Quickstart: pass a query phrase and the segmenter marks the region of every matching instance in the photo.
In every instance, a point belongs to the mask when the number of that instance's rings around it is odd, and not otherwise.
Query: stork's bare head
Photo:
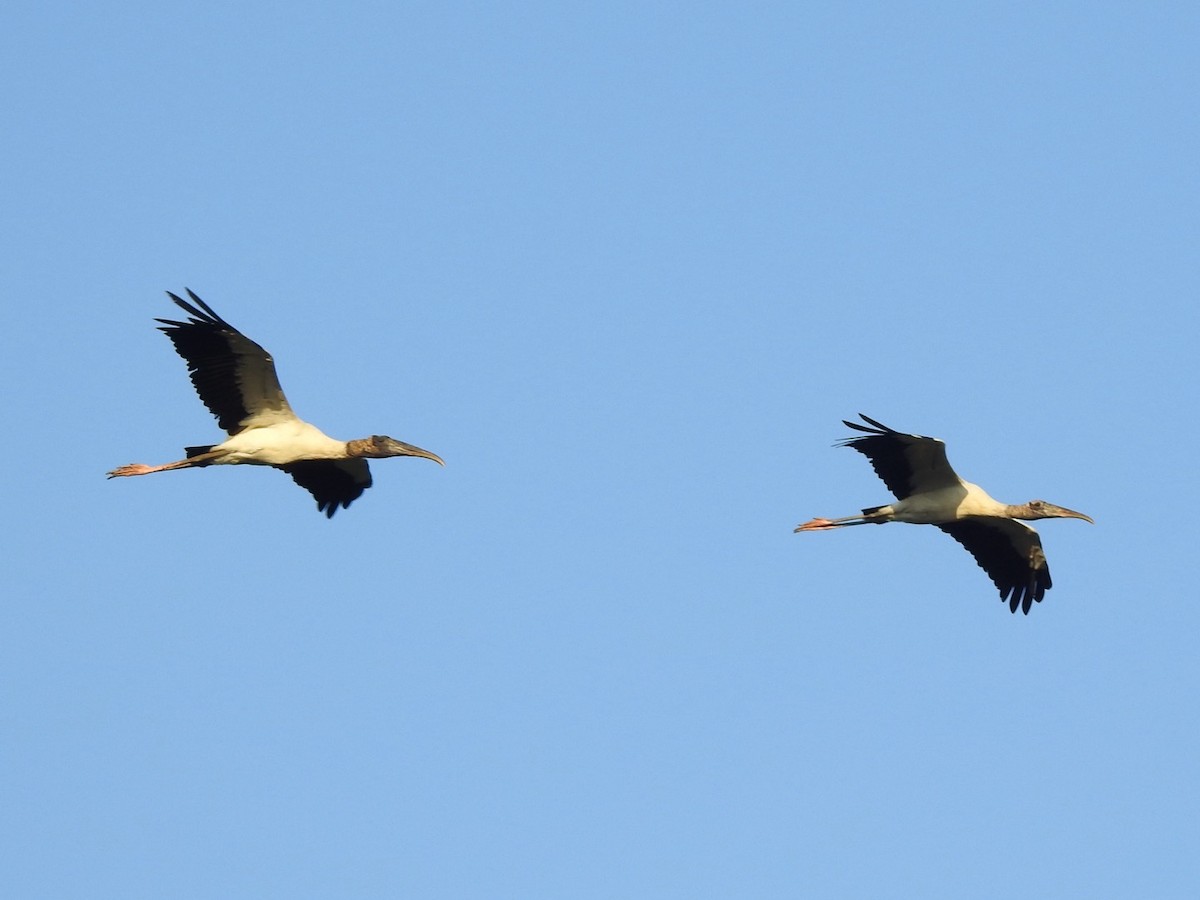
[[[350,453],[355,456],[367,458],[387,458],[403,456],[426,458],[444,466],[444,461],[437,455],[414,445],[399,441],[387,436],[375,435],[369,438],[348,442],[348,448]]]
[[[1017,518],[1032,520],[1050,518],[1078,518],[1094,525],[1093,519],[1088,515],[1049,503],[1043,500],[1032,500],[1023,507],[1018,507],[1022,512]]]

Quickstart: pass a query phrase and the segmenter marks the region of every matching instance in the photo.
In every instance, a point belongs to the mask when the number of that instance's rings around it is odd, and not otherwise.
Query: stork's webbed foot
[[[157,469],[145,464],[134,463],[120,467],[111,471],[106,474],[107,478],[134,476],[147,474]]]
[[[835,523],[831,520],[824,518],[815,518],[794,528],[794,533],[805,531],[828,530],[836,527]]]

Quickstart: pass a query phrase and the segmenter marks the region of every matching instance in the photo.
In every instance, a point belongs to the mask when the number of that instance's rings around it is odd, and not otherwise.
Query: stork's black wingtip
[[[890,427],[886,426],[863,413],[858,413],[862,419],[869,424],[886,432],[895,433]]]

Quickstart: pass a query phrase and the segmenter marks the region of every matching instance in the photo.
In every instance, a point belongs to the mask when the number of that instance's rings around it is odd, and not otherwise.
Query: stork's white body
[[[1008,506],[994,499],[979,486],[968,482],[960,482],[960,484],[913,495],[896,503],[875,510],[877,515],[886,515],[893,521],[915,524],[938,524],[956,521],[971,516],[997,516],[1003,514]]]
[[[295,462],[299,460],[342,459],[346,457],[346,443],[330,437],[311,424],[294,417],[284,421],[278,421],[268,425],[247,427],[211,449],[222,454],[214,457],[211,464],[251,464],[277,466]]]

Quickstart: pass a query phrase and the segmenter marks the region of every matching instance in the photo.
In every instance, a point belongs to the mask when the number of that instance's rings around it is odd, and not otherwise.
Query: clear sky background
[[[500,897],[1194,897],[1200,894],[1196,417],[1200,198],[1200,11],[1186,4],[892,3],[352,3],[38,4],[9,9],[0,41],[3,189],[5,568],[0,632],[0,884],[15,898]],[[286,476],[269,470],[217,468],[106,482],[104,471],[127,462],[163,463],[221,436],[152,318],[173,313],[163,292],[189,287],[272,352],[295,410],[341,439],[384,433],[436,451],[448,462],[379,461],[374,489],[329,522]],[[958,472],[1009,503],[1043,497],[1096,518],[1041,524],[1056,587],[1028,617],[1011,615],[972,558],[938,530],[897,525],[795,536],[796,523],[889,500],[863,457],[833,445],[859,410],[900,429],[943,437]]]

